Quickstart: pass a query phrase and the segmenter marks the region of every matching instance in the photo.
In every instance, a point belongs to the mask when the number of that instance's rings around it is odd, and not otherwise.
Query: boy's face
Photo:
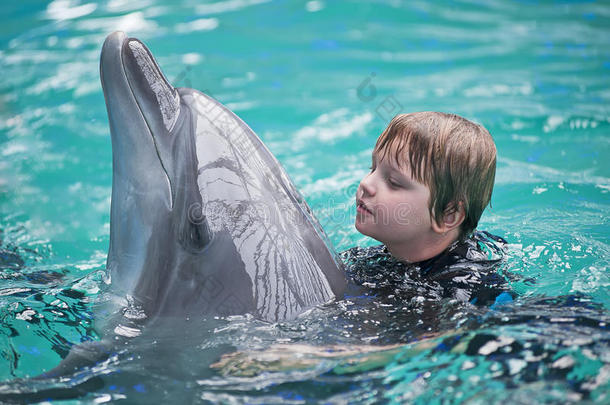
[[[409,162],[404,161],[402,167],[396,166],[392,159],[388,158],[389,152],[383,160],[374,153],[372,169],[370,173],[361,180],[357,193],[357,211],[355,226],[358,231],[383,243],[392,251],[392,248],[413,247],[429,239],[434,233],[432,229],[432,220],[428,205],[430,197],[430,191],[427,186],[414,180],[410,173]]]

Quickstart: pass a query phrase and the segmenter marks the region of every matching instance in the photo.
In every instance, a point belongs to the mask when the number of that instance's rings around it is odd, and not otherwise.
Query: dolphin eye
[[[180,228],[179,240],[184,249],[192,253],[198,253],[207,246],[211,238],[211,234],[209,230],[206,216],[203,214],[201,205],[196,203],[191,206],[187,211],[187,217]]]

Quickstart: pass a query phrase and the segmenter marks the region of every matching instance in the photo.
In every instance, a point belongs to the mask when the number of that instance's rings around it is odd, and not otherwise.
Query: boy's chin
[[[366,229],[365,231],[366,226],[358,220],[358,217],[355,221],[354,226],[358,232],[364,235],[368,236],[366,233]]]
[[[368,228],[367,224],[360,222],[357,219],[354,224],[355,227],[357,231],[363,235],[370,237],[382,243],[374,234],[369,231],[371,230],[366,228]]]

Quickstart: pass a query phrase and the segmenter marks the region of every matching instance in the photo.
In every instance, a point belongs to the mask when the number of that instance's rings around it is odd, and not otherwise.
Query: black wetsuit
[[[408,263],[393,257],[384,245],[380,245],[366,248],[355,247],[341,253],[349,277],[356,285],[367,287],[379,295],[389,295],[403,300],[418,297],[427,301],[435,301],[448,298],[479,305],[488,305],[512,300],[507,279],[498,271],[503,260],[506,241],[487,232],[477,231],[464,240],[455,242],[443,252],[430,259],[414,263]]]
[[[334,323],[353,338],[360,336],[368,343],[379,344],[412,343],[424,338],[434,338],[427,342],[429,354],[409,354],[408,350],[391,365],[391,375],[398,380],[418,377],[425,372],[441,375],[455,363],[467,361],[493,378],[495,384],[516,387],[523,383],[533,383],[540,386],[541,391],[559,387],[574,392],[576,398],[589,399],[592,392],[602,393],[604,371],[610,367],[607,354],[610,347],[609,318],[607,309],[590,297],[581,294],[553,297],[532,295],[521,297],[508,305],[517,296],[510,288],[511,282],[525,280],[503,269],[506,241],[486,232],[476,232],[466,240],[455,243],[439,255],[421,262],[407,263],[394,258],[383,245],[366,248],[355,247],[341,254],[352,282],[345,297],[347,311]]]

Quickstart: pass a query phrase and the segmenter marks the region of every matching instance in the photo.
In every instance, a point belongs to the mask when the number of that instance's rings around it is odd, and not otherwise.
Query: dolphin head
[[[198,221],[179,220],[182,236],[180,240],[184,248],[199,249],[205,245],[208,237],[200,212],[193,212],[192,207],[197,207],[198,192],[183,193],[176,199],[176,189],[197,189],[184,184],[189,181],[189,176],[184,176],[184,171],[196,172],[196,166],[177,171],[175,162],[186,159],[183,153],[188,153],[181,143],[189,140],[175,136],[190,121],[188,109],[181,108],[181,100],[177,91],[166,79],[148,50],[139,40],[127,37],[123,32],[115,32],[107,37],[102,49],[100,65],[100,75],[106,103],[112,140],[113,160],[113,180],[110,227],[110,243],[107,266],[113,285],[123,292],[132,293],[140,282],[147,267],[172,263],[173,258],[169,256],[175,249],[166,247],[166,234],[176,227],[176,215],[184,217],[187,213]]]

